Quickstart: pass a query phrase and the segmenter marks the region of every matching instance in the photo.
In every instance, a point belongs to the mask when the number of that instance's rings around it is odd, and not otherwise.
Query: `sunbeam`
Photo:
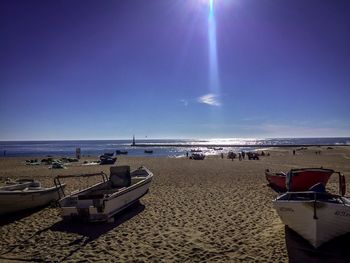
[[[219,71],[218,66],[217,47],[216,28],[216,24],[214,11],[214,0],[209,0],[209,8],[208,27],[209,57],[209,81],[210,89],[211,93],[216,94],[218,97],[220,94],[220,90]]]

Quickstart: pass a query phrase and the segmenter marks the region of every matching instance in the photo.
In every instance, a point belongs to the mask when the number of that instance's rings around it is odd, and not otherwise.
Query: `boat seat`
[[[110,178],[111,187],[116,188],[127,187],[131,185],[131,179],[130,170],[130,166],[113,166],[115,167],[110,167]]]

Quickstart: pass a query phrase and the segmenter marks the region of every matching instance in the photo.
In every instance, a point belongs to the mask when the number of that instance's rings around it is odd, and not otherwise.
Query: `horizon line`
[[[350,134],[349,136],[323,136],[319,137],[319,136],[314,137],[310,136],[305,136],[288,137],[284,136],[280,137],[266,137],[262,138],[242,137],[233,137],[211,138],[142,138],[137,139],[135,136],[135,140],[149,141],[154,140],[189,140],[187,141],[196,140],[235,140],[233,139],[240,140],[258,140],[281,139],[323,139],[340,138],[338,139],[345,138],[350,138]],[[4,140],[0,140],[0,142],[30,142],[61,141],[114,141],[123,140],[128,141],[128,140],[132,141],[132,136],[131,138],[124,139],[126,138],[112,139],[26,139]]]

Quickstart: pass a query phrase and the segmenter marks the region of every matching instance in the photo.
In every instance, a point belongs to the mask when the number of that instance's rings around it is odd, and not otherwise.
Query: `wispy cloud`
[[[184,106],[188,106],[189,102],[187,100],[183,99],[180,100],[180,101]]]
[[[205,95],[204,95],[198,98],[197,100],[199,103],[206,104],[212,106],[221,106],[221,104],[218,99],[218,96],[214,94],[210,93]]]

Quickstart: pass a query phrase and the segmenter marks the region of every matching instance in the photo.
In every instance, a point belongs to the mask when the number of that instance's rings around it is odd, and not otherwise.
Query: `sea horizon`
[[[151,138],[139,138],[135,137],[135,141],[159,141],[168,140],[199,141],[226,140],[263,140],[286,139],[350,139],[350,136],[315,136],[317,137],[309,136],[301,136],[289,137],[284,136],[278,137],[229,137],[207,138]],[[130,138],[123,138],[101,139],[95,139],[91,138],[87,139],[29,139],[7,140],[0,140],[1,144],[3,142],[41,142],[64,141],[132,141],[132,137]]]
[[[132,146],[132,139],[108,140],[53,140],[19,141],[0,141],[0,155],[5,156],[74,156],[77,148],[80,148],[83,156],[98,156],[107,152],[115,154],[117,150],[127,151],[129,156],[177,157],[183,156],[193,148],[200,150],[207,155],[216,155],[220,153],[226,153],[229,151],[239,152],[240,151],[251,151],[262,150],[262,147],[272,147],[285,146],[289,147],[304,145],[312,145],[343,146],[350,145],[350,137],[317,137],[313,138],[267,138],[263,139],[249,138],[227,138],[205,139],[151,139],[147,138],[141,139],[136,139],[136,146]],[[145,149],[149,149],[154,150],[152,154],[145,153]],[[221,149],[212,149],[216,146],[224,147]]]

